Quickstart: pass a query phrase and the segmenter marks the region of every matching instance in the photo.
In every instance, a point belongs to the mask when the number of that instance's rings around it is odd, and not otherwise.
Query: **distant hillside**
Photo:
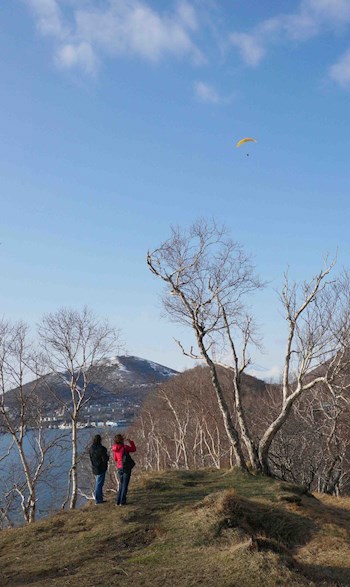
[[[86,423],[93,422],[102,424],[108,421],[121,422],[126,425],[132,421],[137,411],[150,391],[177,374],[175,370],[151,361],[139,357],[123,355],[101,360],[89,373],[91,383],[89,384],[87,396],[90,400],[81,411],[81,420]],[[68,373],[49,374],[24,386],[24,391],[31,389],[35,385],[36,393],[43,399],[48,425],[64,425],[65,417],[62,411],[62,402],[70,402],[70,393],[68,383]],[[9,402],[11,406],[11,396],[9,396]]]
[[[180,377],[179,384],[181,389],[185,380],[191,379],[193,373],[200,372],[209,383],[210,375],[207,366],[195,367],[180,374],[173,369],[143,358],[132,356],[123,355],[107,358],[96,364],[89,374],[90,382],[87,395],[89,401],[84,404],[80,414],[81,424],[89,424],[103,427],[117,425],[125,427],[132,423],[140,412],[141,407],[150,394],[160,386]],[[44,420],[49,427],[65,427],[69,421],[62,408],[64,403],[70,404],[71,399],[68,373],[50,373],[23,386],[25,391],[35,387],[37,395],[42,398],[44,407]],[[266,388],[266,382],[246,374],[242,374],[244,401],[255,403],[257,397],[265,396]],[[231,374],[229,370],[219,367],[220,377],[230,386]],[[175,381],[175,395],[179,395]],[[9,394],[8,403],[11,407],[11,398]]]
[[[231,457],[230,447],[223,417],[214,391],[209,368],[205,366],[196,365],[193,369],[189,369],[168,380],[165,384],[147,396],[133,424],[132,431],[133,438],[140,447],[139,461],[144,468],[165,469],[178,468],[220,467],[229,465]],[[242,374],[242,403],[245,409],[246,421],[256,439],[264,428],[263,414],[271,402],[270,390],[266,383],[252,376]],[[236,408],[232,376],[232,371],[221,366],[218,369],[218,376],[228,408],[234,416]]]
[[[349,547],[350,499],[306,494],[299,486],[281,483],[270,478],[245,474],[232,470],[169,471],[161,473],[137,473],[135,468],[129,492],[129,505],[122,508],[115,506],[115,494],[106,490],[107,503],[97,506],[90,504],[77,511],[62,511],[46,519],[20,529],[0,531],[0,586],[63,587],[83,585],[87,587],[110,587],[120,585],[127,587],[262,587],[337,587],[350,585],[350,560]]]

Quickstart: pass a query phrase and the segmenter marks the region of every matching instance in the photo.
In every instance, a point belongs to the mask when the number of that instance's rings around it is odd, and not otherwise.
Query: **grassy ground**
[[[322,496],[305,496],[299,488],[262,477],[256,477],[233,471],[167,472],[160,474],[144,474],[132,479],[129,495],[129,506],[115,507],[113,499],[99,506],[90,504],[76,512],[62,512],[25,528],[0,532],[0,586],[86,587],[115,586],[188,587],[198,585],[207,587],[350,586],[350,499],[339,499]]]

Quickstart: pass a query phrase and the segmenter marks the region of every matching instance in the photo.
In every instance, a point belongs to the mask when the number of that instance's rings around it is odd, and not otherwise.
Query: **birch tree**
[[[253,470],[270,474],[269,453],[272,442],[287,420],[296,401],[320,384],[332,381],[341,367],[349,342],[350,322],[349,318],[350,298],[349,278],[343,279],[343,283],[328,279],[335,263],[325,261],[324,266],[314,277],[300,284],[290,280],[286,273],[280,298],[288,327],[284,358],[283,378],[278,410],[257,439],[254,433],[254,422],[249,425],[246,411],[242,401],[242,376],[251,362],[250,349],[259,344],[253,318],[245,305],[246,295],[262,287],[261,281],[256,277],[248,256],[243,252],[242,247],[228,238],[226,231],[212,222],[198,221],[187,230],[172,229],[170,238],[147,256],[147,263],[152,272],[166,284],[162,305],[172,320],[190,326],[195,336],[196,348],[185,348],[181,341],[177,341],[183,353],[195,359],[204,360],[210,369],[212,384],[228,437],[233,449],[237,465],[242,469],[246,469],[245,456]],[[229,408],[218,375],[218,365],[222,365],[231,372],[234,400],[234,415]]]
[[[37,357],[32,344],[29,339],[28,328],[24,323],[13,324],[3,320],[0,324],[0,419],[3,431],[9,435],[10,445],[3,458],[8,457],[12,450],[17,450],[20,465],[11,464],[14,469],[12,479],[3,495],[0,509],[3,519],[11,524],[11,515],[19,499],[25,523],[31,523],[35,521],[37,506],[37,487],[51,466],[49,456],[51,449],[55,446],[57,439],[49,441],[42,425],[43,405],[42,399],[37,393],[37,386],[38,368]],[[4,474],[1,482],[6,483]]]
[[[49,372],[57,375],[69,391],[70,399],[66,402],[57,396],[51,387],[50,392],[55,395],[56,400],[62,403],[63,409],[71,422],[71,465],[68,476],[67,498],[62,505],[63,509],[69,501],[69,509],[75,509],[78,495],[78,441],[77,432],[81,409],[90,400],[89,385],[96,363],[115,351],[118,344],[118,332],[106,321],[102,321],[95,317],[92,311],[85,307],[81,311],[64,308],[45,316],[39,325],[38,331],[45,364]]]
[[[349,490],[350,462],[350,440],[349,369],[346,374],[337,377],[329,389],[328,384],[317,385],[313,390],[307,392],[295,404],[290,415],[274,440],[269,451],[269,464],[274,475],[284,480],[303,485],[307,490],[339,495]],[[265,421],[269,410],[265,410]]]
[[[257,469],[258,463],[257,452],[248,429],[242,404],[242,393],[241,378],[250,363],[248,346],[258,342],[254,338],[255,333],[253,317],[247,312],[244,301],[246,295],[260,288],[262,284],[255,274],[250,260],[240,245],[229,238],[225,228],[219,227],[213,222],[198,221],[186,231],[173,227],[171,237],[155,250],[147,254],[147,262],[152,273],[163,280],[167,286],[163,301],[164,308],[173,320],[191,327],[195,337],[197,349],[185,349],[181,341],[177,341],[183,353],[195,359],[204,360],[209,368],[213,388],[222,417],[227,435],[234,452],[237,466],[243,469],[247,469],[246,461],[242,446],[242,439],[249,456],[250,464]],[[231,369],[234,387],[236,414],[239,426],[238,430],[226,400],[218,375],[218,362]],[[230,362],[218,361],[217,352],[218,347],[221,351],[221,356],[231,355]]]
[[[339,338],[339,332],[335,325],[334,317],[336,313],[339,299],[337,293],[328,277],[335,263],[328,264],[326,259],[324,268],[311,279],[300,284],[290,280],[286,272],[280,299],[283,307],[288,328],[284,359],[283,375],[280,407],[277,415],[267,427],[259,442],[259,459],[263,473],[270,473],[268,459],[269,451],[273,440],[291,413],[292,407],[302,395],[312,390],[316,386],[326,382],[337,370],[341,362],[341,355],[344,348]]]

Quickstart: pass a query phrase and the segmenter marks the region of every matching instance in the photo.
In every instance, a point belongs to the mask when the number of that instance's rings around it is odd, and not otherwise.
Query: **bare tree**
[[[11,437],[11,442],[7,452],[2,456],[7,457],[13,448],[17,450],[22,474],[16,464],[12,480],[2,497],[1,511],[3,519],[10,523],[10,515],[16,501],[16,494],[19,498],[23,515],[26,524],[34,521],[37,508],[37,487],[51,465],[49,458],[49,453],[57,440],[48,440],[42,425],[43,403],[37,392],[37,381],[38,368],[36,355],[28,336],[28,327],[23,323],[11,324],[5,321],[0,321],[0,417],[2,428]],[[34,378],[34,383],[27,382]]]
[[[51,373],[56,373],[69,391],[70,397],[69,401],[63,403],[63,408],[71,423],[71,465],[68,477],[68,486],[66,499],[62,506],[64,508],[68,502],[71,509],[75,508],[78,495],[78,454],[77,431],[81,408],[90,400],[89,386],[93,372],[93,368],[99,361],[115,351],[118,341],[118,332],[106,321],[102,321],[96,318],[91,310],[85,307],[80,311],[64,308],[45,316],[40,323],[38,331],[45,364]],[[56,401],[64,401],[56,396]]]
[[[349,377],[349,313],[350,307],[349,280],[346,274],[330,281],[329,276],[335,262],[327,263],[326,259],[323,269],[309,281],[299,284],[291,281],[286,273],[280,298],[288,327],[286,347],[284,357],[284,368],[281,384],[272,386],[264,404],[254,411],[254,425],[258,432],[259,461],[264,472],[269,473],[271,463],[273,472],[310,486],[319,478],[328,450],[323,441],[330,432],[330,412],[321,406],[329,406],[331,399],[329,390],[338,386],[344,393]],[[339,415],[339,393],[338,402],[332,411],[332,423]],[[322,411],[324,419],[319,419]]]
[[[242,470],[247,468],[241,441],[242,437],[252,466],[258,468],[257,451],[248,429],[242,404],[241,389],[241,376],[251,362],[248,351],[249,344],[256,344],[253,318],[248,314],[244,304],[244,297],[262,286],[260,280],[256,277],[250,260],[240,245],[228,238],[225,228],[218,227],[214,222],[199,221],[191,226],[187,232],[173,227],[170,239],[166,241],[157,249],[147,254],[147,262],[152,273],[163,280],[167,286],[163,302],[165,309],[172,319],[190,326],[194,332],[198,350],[196,353],[192,346],[188,351],[177,341],[183,353],[195,359],[204,359],[210,370],[213,387],[222,416],[227,435],[234,451],[237,464]],[[231,370],[234,385],[235,405],[239,431],[229,409],[218,375],[217,364],[222,363]],[[231,356],[229,360],[224,361],[222,357]],[[218,352],[222,355],[219,361]]]
[[[299,288],[297,282],[290,282],[287,273],[281,295],[281,300],[285,313],[288,326],[288,331],[284,362],[281,405],[278,414],[266,429],[259,443],[259,459],[263,472],[269,473],[268,455],[271,444],[276,435],[288,418],[295,403],[304,393],[310,391],[317,385],[322,383],[335,374],[341,362],[340,357],[343,353],[344,346],[339,337],[339,330],[335,325],[334,317],[336,313],[339,299],[337,292],[332,283],[327,278],[334,264],[325,262],[325,268],[309,281],[302,283]],[[319,366],[326,366],[325,370],[319,371]]]
[[[132,436],[139,440],[140,449],[138,459],[139,465],[148,470],[177,469],[186,469],[229,465],[230,457],[227,445],[227,436],[221,414],[212,390],[212,386],[208,367],[198,366],[194,369],[188,370],[169,380],[147,397],[140,413],[133,425]],[[228,396],[226,386],[223,393]]]
[[[325,266],[316,276],[300,285],[290,281],[286,273],[281,298],[288,326],[281,396],[278,408],[258,438],[253,434],[254,422],[248,422],[247,413],[242,400],[242,375],[250,364],[249,347],[253,344],[258,344],[253,319],[244,306],[244,297],[262,286],[261,282],[255,276],[249,259],[243,252],[241,247],[228,238],[225,229],[217,227],[214,222],[208,223],[201,221],[192,225],[189,230],[172,229],[171,237],[158,248],[147,255],[147,262],[152,273],[163,280],[166,286],[163,302],[164,307],[171,319],[190,326],[195,334],[198,351],[187,349],[177,340],[183,353],[195,359],[204,359],[210,370],[212,382],[227,434],[235,454],[236,461],[239,467],[246,468],[245,457],[247,453],[251,469],[270,474],[269,453],[272,442],[287,420],[296,401],[321,383],[331,384],[337,374],[342,367],[349,344],[350,320],[350,278],[345,275],[341,281],[330,281],[328,277],[335,263],[325,261]],[[230,410],[217,373],[220,364],[229,369],[232,379],[234,399],[234,416]]]
[[[350,429],[349,418],[350,414],[349,395],[349,369],[346,376],[338,377],[329,388],[328,383],[317,384],[313,389],[302,395],[300,399],[296,401],[287,420],[274,439],[269,452],[269,463],[273,474],[285,480],[303,485],[309,491],[316,490],[320,492],[338,495],[343,494],[349,491],[350,460]],[[269,409],[262,409],[263,415],[267,421]],[[278,401],[275,409],[276,414],[280,408],[280,402]],[[270,404],[278,399],[270,396]]]

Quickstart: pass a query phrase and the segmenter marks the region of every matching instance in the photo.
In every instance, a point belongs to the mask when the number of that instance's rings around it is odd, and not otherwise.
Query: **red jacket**
[[[114,460],[116,463],[118,469],[122,469],[123,466],[122,459],[123,454],[124,450],[130,453],[131,452],[135,452],[136,448],[135,444],[131,439],[130,441],[130,445],[126,444],[123,444],[119,443],[112,446],[113,456]]]

